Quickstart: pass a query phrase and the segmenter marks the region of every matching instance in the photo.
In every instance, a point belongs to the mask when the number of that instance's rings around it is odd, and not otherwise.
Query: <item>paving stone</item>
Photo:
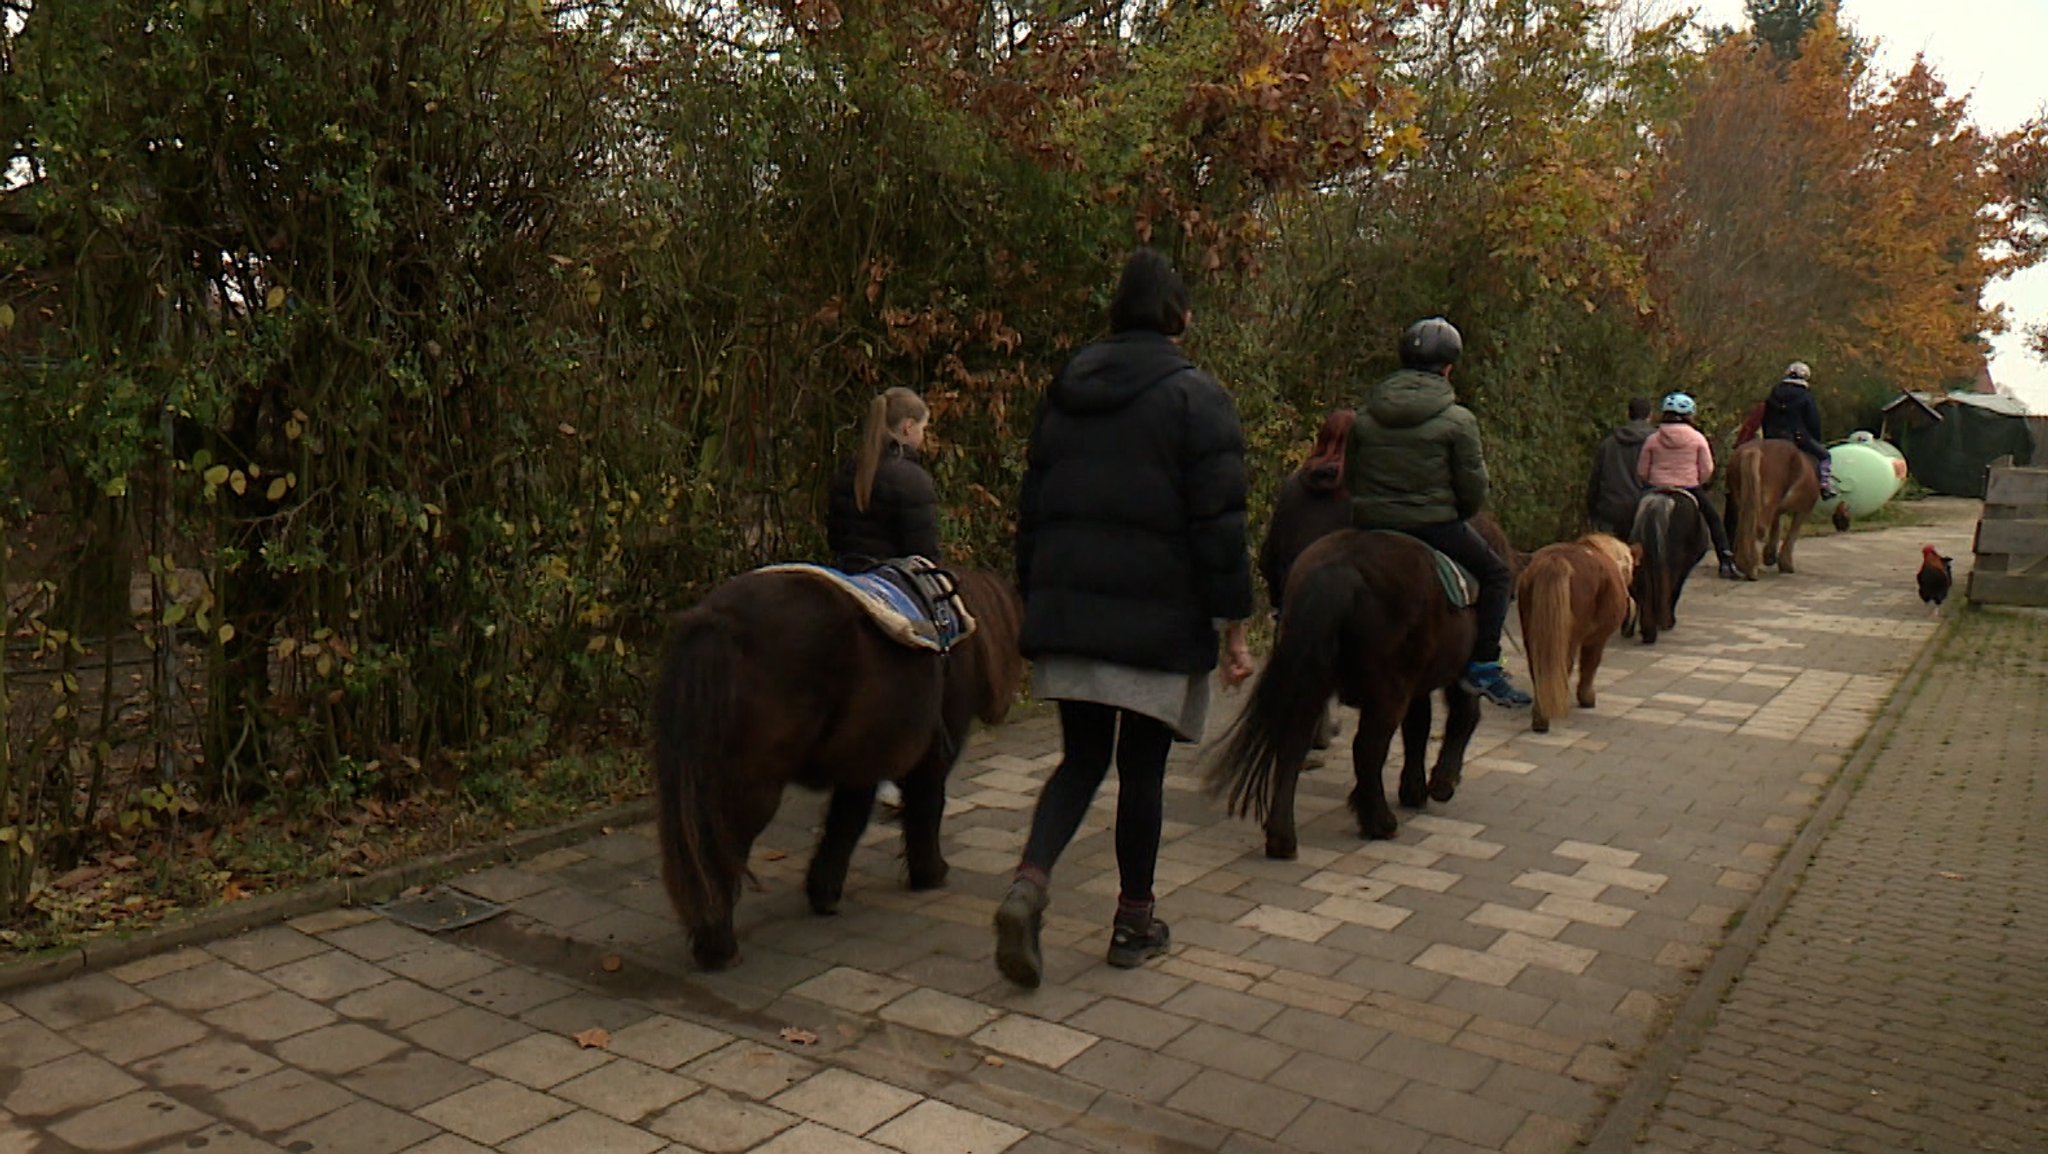
[[[380,919],[382,915],[365,908],[342,907],[318,912],[289,920],[286,924],[289,928],[308,935],[321,935],[352,926]]]
[[[1310,1102],[1308,1098],[1268,1082],[1255,1082],[1218,1071],[1210,1070],[1199,1073],[1168,1100],[1167,1106],[1230,1128],[1246,1130],[1269,1138],[1277,1138]]]
[[[382,969],[342,951],[329,949],[324,952],[280,965],[265,972],[265,977],[288,990],[315,1001],[332,1001],[389,980],[389,974]]]
[[[501,904],[508,903],[551,887],[552,882],[513,866],[499,866],[453,879],[448,883],[454,888],[491,902]]]
[[[218,1008],[202,1015],[202,1020],[219,1029],[253,1042],[274,1042],[331,1024],[337,1020],[336,1013],[317,1003],[286,991],[273,989],[268,993]]]
[[[435,1135],[434,1128],[414,1118],[373,1102],[358,1101],[300,1126],[284,1135],[279,1144],[294,1154],[393,1154],[416,1145]]]
[[[571,1151],[581,1154],[649,1154],[668,1145],[665,1139],[589,1111],[579,1111],[547,1124],[500,1147],[507,1154],[560,1154]]]
[[[966,1037],[998,1017],[998,1011],[969,999],[930,989],[914,989],[880,1009],[879,1016],[884,1020],[948,1037]]]
[[[600,1049],[586,1049],[570,1039],[560,1035],[536,1033],[471,1059],[471,1064],[505,1079],[537,1089],[548,1089],[566,1080],[587,1073],[612,1061],[612,1056]]]
[[[544,1093],[501,1079],[494,1079],[458,1092],[414,1111],[418,1118],[487,1146],[494,1146],[571,1112],[575,1106]]]
[[[404,952],[382,960],[382,969],[435,990],[444,990],[452,986],[481,978],[499,968],[498,963],[486,955],[437,941],[425,940]]]
[[[277,1147],[231,1126],[222,1124],[206,1127],[186,1137],[148,1151],[148,1154],[188,1154],[199,1149],[207,1154],[286,1154]],[[8,1151],[4,1140],[0,1138],[0,1152]]]
[[[1163,1053],[1255,1080],[1263,1079],[1286,1063],[1294,1052],[1289,1048],[1272,1041],[1205,1022],[1199,1023],[1166,1047]]]
[[[284,1061],[313,1072],[331,1075],[343,1074],[380,1062],[405,1049],[407,1042],[356,1023],[351,1022],[328,1026],[275,1044],[274,1051]]]
[[[1105,998],[1066,1020],[1066,1026],[1089,1033],[1130,1043],[1146,1050],[1156,1051],[1195,1025],[1191,1019],[1115,998]]]
[[[1057,1069],[1098,1041],[1095,1035],[1023,1015],[1012,1014],[993,1022],[971,1036],[972,1040],[992,1050],[1037,1063],[1050,1069]]]
[[[142,1088],[142,1084],[103,1059],[84,1053],[75,1053],[54,1061],[26,1069],[0,1099],[0,1106],[17,1117],[29,1119],[53,1117],[96,1102],[108,1101]]]
[[[1026,1137],[1026,1131],[1001,1121],[968,1112],[942,1102],[927,1100],[869,1135],[872,1141],[911,1154],[1002,1154]]]
[[[186,1016],[155,1005],[145,1005],[110,1018],[66,1031],[69,1039],[113,1062],[125,1066],[147,1057],[194,1042],[207,1034],[205,1027]],[[8,1053],[15,1048],[30,1049],[25,1043],[9,1045],[6,1026],[0,1026],[0,1066],[4,1066]]]
[[[50,985],[33,988],[10,995],[9,1001],[20,1013],[54,1031],[66,1031],[81,1025],[106,1019],[144,1004],[147,998],[136,989],[103,974],[87,974]]]
[[[1498,957],[1451,945],[1435,944],[1424,949],[1413,962],[1418,967],[1474,982],[1504,987],[1516,977],[1527,963],[1519,960]]]
[[[357,1101],[355,1095],[316,1076],[299,1070],[284,1069],[218,1093],[215,1100],[222,1115],[261,1133],[279,1133]]]
[[[1112,1040],[1104,1039],[1064,1065],[1061,1074],[1143,1101],[1163,1103],[1203,1068],[1195,1063]]]
[[[32,1020],[17,1018],[0,1024],[0,1073],[34,1066],[77,1051],[79,1047],[76,1043]]]
[[[185,947],[143,957],[105,971],[108,976],[130,985],[136,985],[207,962],[212,958],[202,949]]]
[[[328,947],[317,939],[287,926],[273,926],[246,932],[207,945],[206,951],[223,960],[253,972],[261,972],[326,951]]]
[[[397,1109],[410,1111],[487,1080],[487,1075],[465,1064],[422,1050],[413,1049],[357,1070],[341,1079],[339,1084],[353,1092]]]
[[[408,1150],[403,1154],[493,1154],[490,1150],[457,1135],[444,1133]],[[682,1149],[673,1146],[671,1151]]]
[[[578,993],[553,1001],[518,1015],[520,1021],[543,1031],[569,1037],[594,1027],[617,1031],[642,1022],[649,1016],[644,1006],[612,997]]]
[[[1170,999],[1160,1007],[1167,1012],[1246,1033],[1255,1032],[1279,1013],[1283,1007],[1269,1000],[1234,991],[1197,984]]]
[[[1399,1091],[1384,1110],[1383,1116],[1427,1132],[1440,1133],[1491,1150],[1497,1150],[1513,1136],[1528,1116],[1528,1110],[1497,1104],[1467,1093],[1451,1090],[1422,1081],[1413,1081]]]
[[[771,1099],[769,1105],[855,1135],[865,1134],[917,1104],[920,1096],[892,1085],[841,1070],[826,1069]]]
[[[689,1076],[705,1083],[759,1100],[769,1099],[813,1074],[819,1066],[813,1061],[751,1041],[737,1041],[732,1044],[685,1067],[684,1072]]]
[[[1320,1053],[1297,1053],[1270,1078],[1273,1084],[1335,1104],[1371,1113],[1377,1113],[1407,1081],[1404,1075],[1363,1067],[1356,1061],[1339,1060]]]
[[[764,1105],[735,1098],[716,1088],[706,1090],[685,1100],[647,1123],[654,1132],[676,1139],[705,1154],[744,1154],[766,1143],[770,1138],[798,1123],[793,1116]]]
[[[688,1097],[702,1089],[695,1081],[629,1060],[620,1059],[555,1087],[551,1091],[554,1095],[624,1122],[637,1122]]]
[[[334,1002],[334,1010],[345,1017],[391,1029],[400,1029],[456,1009],[461,1002],[408,980],[393,980],[352,993]]]
[[[731,1035],[669,1016],[654,1016],[636,1024],[614,1032],[611,1041],[611,1052],[663,1070],[674,1070],[733,1042]]]
[[[1292,1049],[1319,1053],[1343,1060],[1356,1060],[1374,1049],[1387,1035],[1386,1031],[1342,1018],[1291,1007],[1283,1011],[1261,1029],[1260,1034]]]
[[[278,1069],[277,1060],[240,1043],[221,1038],[208,1038],[187,1046],[146,1059],[130,1068],[158,1085],[219,1091],[257,1078]]]
[[[452,1058],[464,1060],[503,1046],[535,1032],[530,1028],[503,1016],[469,1006],[465,1006],[398,1030],[400,1035],[420,1045]]]
[[[752,1154],[890,1154],[889,1149],[814,1123],[804,1123],[777,1136],[755,1150]]]
[[[515,967],[504,967],[485,975],[457,983],[447,988],[445,992],[482,1009],[501,1014],[515,1015],[572,994],[575,989],[561,981]]]
[[[433,943],[433,938],[382,916],[375,920],[337,930],[323,936],[327,943],[369,961],[382,961]]]
[[[213,1121],[205,1115],[155,1090],[133,1093],[75,1115],[49,1127],[49,1133],[72,1148],[92,1153],[124,1151],[200,1129]]]
[[[907,983],[880,975],[842,966],[832,969],[795,987],[790,993],[826,1005],[858,1013],[870,1013],[910,992],[911,987]]]

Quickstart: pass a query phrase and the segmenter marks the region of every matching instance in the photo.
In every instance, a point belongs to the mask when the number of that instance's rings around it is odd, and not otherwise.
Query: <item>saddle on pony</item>
[[[1447,555],[1429,546],[1435,565],[1436,575],[1450,605],[1455,609],[1469,608],[1477,603],[1480,587],[1478,580],[1470,571]],[[1427,544],[1419,539],[1395,530],[1372,530],[1377,533],[1384,533]]]
[[[819,565],[792,563],[764,566],[755,572],[807,574],[834,585],[853,599],[887,637],[902,645],[944,654],[975,631],[976,622],[962,600],[954,574],[919,556],[881,561],[865,571],[853,573]]]

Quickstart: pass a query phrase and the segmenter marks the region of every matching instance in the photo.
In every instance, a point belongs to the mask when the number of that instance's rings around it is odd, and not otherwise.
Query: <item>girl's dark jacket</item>
[[[855,500],[856,459],[845,462],[835,476],[829,492],[827,527],[828,546],[840,567],[864,568],[862,562],[920,555],[935,562],[941,561],[936,491],[932,478],[917,461],[917,454],[891,439],[875,473],[867,509],[861,511]]]
[[[1027,602],[1021,645],[1027,654],[1080,656],[1143,669],[1199,674],[1215,668],[1218,649],[1216,620],[1243,620],[1253,609],[1246,541],[1247,477],[1243,438],[1233,400],[1215,380],[1196,369],[1173,340],[1155,333],[1134,330],[1085,347],[1063,366],[1038,408],[1021,490],[1016,554],[1019,586]]]

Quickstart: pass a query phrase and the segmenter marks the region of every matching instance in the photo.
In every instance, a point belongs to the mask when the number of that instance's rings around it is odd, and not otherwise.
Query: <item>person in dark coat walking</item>
[[[1593,531],[1607,533],[1626,540],[1632,525],[1636,505],[1645,488],[1638,477],[1638,461],[1645,443],[1655,429],[1650,420],[1652,404],[1648,397],[1635,396],[1627,404],[1628,422],[1613,429],[1597,446],[1586,495],[1588,520]]]
[[[1344,458],[1347,439],[1356,415],[1352,410],[1336,410],[1326,416],[1307,461],[1284,481],[1272,512],[1258,558],[1258,567],[1276,617],[1281,611],[1286,583],[1294,562],[1307,547],[1329,533],[1351,527],[1350,498],[1344,483]]]
[[[929,410],[920,396],[909,388],[893,387],[875,397],[869,407],[858,452],[837,471],[828,496],[827,541],[837,569],[860,572],[883,560],[919,556],[935,562],[941,561],[936,489],[933,480],[919,462],[929,423]]]
[[[1831,457],[1822,435],[1820,414],[1810,386],[1810,368],[1805,362],[1793,361],[1787,368],[1781,381],[1775,385],[1765,400],[1762,433],[1763,438],[1789,440],[1814,459],[1823,500],[1833,500],[1837,495],[1832,484]]]
[[[1189,360],[1178,341],[1191,319],[1187,290],[1164,256],[1141,248],[1126,263],[1110,307],[1110,337],[1081,348],[1060,370],[1038,408],[1021,488],[1015,563],[1026,610],[1020,645],[1032,660],[1035,695],[1058,703],[1064,756],[1040,795],[1016,876],[995,917],[997,966],[1013,983],[1034,988],[1042,981],[1041,931],[1051,870],[1079,827],[1113,759],[1119,776],[1115,839],[1120,889],[1107,959],[1127,969],[1165,952],[1170,938],[1166,923],[1154,916],[1154,879],[1162,826],[1165,761],[1173,741],[1196,741],[1206,725],[1211,672],[1218,667],[1220,621],[1226,685],[1239,684],[1252,670],[1243,627],[1254,603],[1246,537],[1247,478],[1243,437],[1231,395]]]

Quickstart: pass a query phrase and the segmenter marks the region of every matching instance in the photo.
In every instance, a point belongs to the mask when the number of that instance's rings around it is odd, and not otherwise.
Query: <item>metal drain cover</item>
[[[505,907],[444,887],[438,887],[423,893],[371,907],[384,916],[413,928],[429,932],[445,932],[477,924],[503,913]]]

